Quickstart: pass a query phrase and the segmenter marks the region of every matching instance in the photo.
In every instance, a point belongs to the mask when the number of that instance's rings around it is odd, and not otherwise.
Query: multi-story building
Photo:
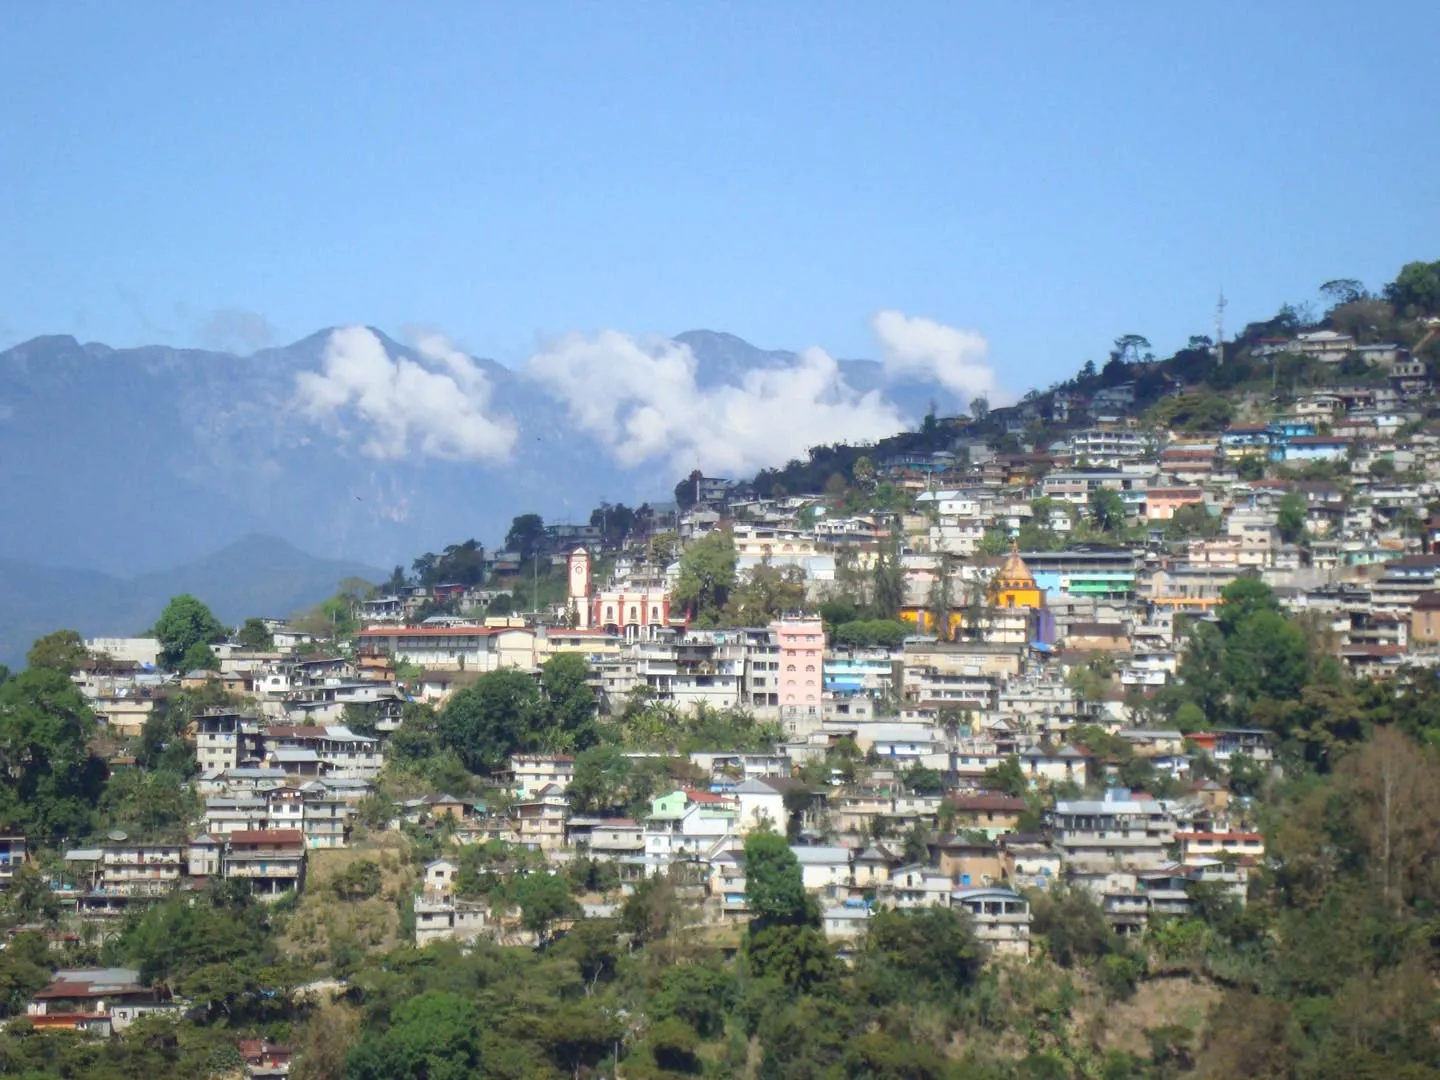
[[[195,731],[195,752],[201,774],[227,771],[238,767],[245,763],[258,763],[260,759],[259,727],[257,722],[232,710],[218,708],[207,710],[195,716],[192,721]]]
[[[504,667],[518,667],[529,669],[535,666],[536,632],[524,626],[486,626],[453,624],[415,627],[378,627],[362,630],[355,638],[359,658],[383,657],[441,671],[466,671],[485,672]]]
[[[1173,815],[1158,799],[1133,797],[1124,789],[1109,789],[1101,800],[1058,800],[1049,815],[1055,845],[1060,850],[1068,873],[1071,867],[1114,867],[1133,869],[1158,867],[1165,861],[1167,848],[1174,843],[1176,823]]]
[[[1062,593],[1070,595],[1124,600],[1133,596],[1136,588],[1137,564],[1135,553],[1131,549],[1094,546],[1051,552],[1024,552],[1021,556],[1041,591]]]
[[[103,846],[99,867],[99,888],[107,893],[131,897],[154,897],[166,895],[178,886],[188,863],[186,848],[182,845],[160,844],[114,843]]]
[[[300,775],[329,776],[340,778],[370,779],[378,775],[384,763],[383,754],[378,739],[356,734],[343,725],[313,726],[273,725],[260,731],[261,751],[267,764],[280,766],[295,765],[294,772]],[[308,770],[302,766],[311,760],[318,766]]]
[[[955,889],[951,894],[951,906],[966,913],[969,917],[975,937],[994,955],[1028,958],[1030,950],[1031,915],[1028,900],[1012,889],[1004,887]]]
[[[28,861],[26,838],[22,836],[0,837],[0,888],[8,888],[16,871]]]
[[[771,624],[770,629],[778,647],[779,677],[779,704],[781,720],[797,732],[801,723],[812,729],[821,721],[824,683],[824,669],[825,632],[820,618],[791,617],[778,620]]]
[[[1094,428],[1074,433],[1071,438],[1071,453],[1075,461],[1097,466],[1117,466],[1124,462],[1139,461],[1152,451],[1152,444],[1148,433],[1121,428]]]
[[[275,899],[303,888],[306,865],[306,846],[302,831],[293,829],[267,829],[255,831],[237,831],[228,837],[226,849],[221,856],[221,872],[223,877],[246,882],[254,895],[264,899]]]
[[[573,755],[554,755],[516,754],[509,759],[514,786],[521,798],[528,799],[544,788],[553,785],[562,792],[567,790],[574,775],[575,763]]]

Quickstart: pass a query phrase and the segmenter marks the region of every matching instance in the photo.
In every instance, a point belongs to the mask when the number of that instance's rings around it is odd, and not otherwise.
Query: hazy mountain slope
[[[50,566],[81,566],[124,577],[191,562],[247,533],[279,535],[303,550],[385,566],[471,536],[495,544],[516,514],[534,510],[551,520],[582,520],[601,498],[632,503],[670,497],[677,470],[663,459],[625,470],[591,437],[573,429],[566,406],[534,380],[492,361],[476,360],[490,382],[492,411],[515,419],[520,434],[509,463],[485,465],[411,455],[401,460],[377,460],[362,453],[357,438],[347,438],[300,414],[296,398],[296,376],[321,368],[329,330],[248,356],[156,346],[119,350],[62,336],[40,337],[0,353],[0,480],[9,499],[0,521],[0,557]],[[697,384],[703,389],[743,381],[747,372],[788,363],[794,354],[756,348],[732,335],[697,330],[678,336],[698,357]],[[883,384],[880,364],[849,359],[840,363],[851,385],[865,391]],[[898,384],[885,390],[907,416],[923,415],[931,391]],[[390,355],[415,360],[419,354],[380,335]]]
[[[312,557],[273,537],[249,536],[193,563],[127,580],[96,572],[42,566],[0,558],[0,663],[18,668],[34,639],[57,628],[74,628],[87,637],[136,634],[151,626],[170,597],[188,591],[205,600],[220,619],[233,626],[249,616],[286,616],[333,595],[339,582],[352,576],[378,583],[389,573],[358,563]]]

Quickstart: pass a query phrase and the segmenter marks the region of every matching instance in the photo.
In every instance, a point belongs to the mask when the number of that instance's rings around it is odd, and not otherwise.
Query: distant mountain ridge
[[[117,349],[60,335],[35,338],[0,353],[0,469],[12,512],[0,516],[0,557],[27,563],[84,567],[123,577],[196,560],[246,534],[278,535],[302,549],[385,566],[472,536],[493,545],[516,514],[534,510],[555,521],[581,521],[601,499],[631,503],[668,498],[678,475],[662,460],[624,469],[590,437],[576,430],[565,405],[528,376],[489,359],[472,358],[490,382],[493,411],[514,419],[520,432],[510,461],[500,466],[415,457],[380,461],[363,455],[354,444],[330,437],[297,409],[296,378],[320,368],[332,330],[322,330],[292,344],[246,355],[162,346]],[[796,354],[758,348],[730,334],[692,330],[675,337],[694,351],[700,388],[739,383],[746,373],[786,365]],[[853,389],[867,392],[884,384],[882,365],[869,360],[841,360],[839,366]],[[887,395],[907,417],[919,418],[934,390],[928,386],[886,385]],[[418,360],[418,351],[374,331],[392,357]]]
[[[75,629],[85,637],[137,635],[153,624],[170,597],[187,591],[203,599],[223,622],[233,626],[250,616],[287,616],[333,595],[341,581],[355,576],[377,583],[388,576],[388,572],[356,562],[315,558],[274,537],[252,534],[200,560],[165,571],[124,579],[94,571],[64,569],[0,558],[0,662],[17,669],[34,639],[59,628]]]

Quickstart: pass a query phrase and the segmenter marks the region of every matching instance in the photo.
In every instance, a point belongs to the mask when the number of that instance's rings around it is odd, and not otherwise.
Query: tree
[[[1098,959],[1116,948],[1119,944],[1096,901],[1083,890],[1061,885],[1035,896],[1032,902],[1032,932],[1046,936],[1051,958],[1065,968],[1084,961]]]
[[[1232,700],[1243,707],[1264,698],[1285,702],[1297,699],[1309,673],[1308,645],[1303,630],[1278,612],[1263,609],[1244,618],[1226,642],[1221,672],[1228,684]]]
[[[1130,333],[1121,336],[1114,340],[1114,347],[1111,353],[1112,360],[1117,359],[1123,364],[1131,364],[1138,363],[1147,358],[1152,348],[1151,343],[1142,335]]]
[[[620,920],[621,929],[628,934],[637,946],[663,939],[680,923],[681,904],[673,881],[665,875],[655,874],[646,877],[636,885],[621,907]]]
[[[1029,782],[1016,755],[1009,755],[997,766],[987,769],[984,775],[986,786],[1002,791],[1009,796],[1020,797],[1029,791]]]
[[[898,541],[892,539],[888,544],[882,544],[877,552],[872,577],[873,604],[877,613],[884,619],[896,619],[905,602],[905,572],[900,560]]]
[[[1365,850],[1385,903],[1393,909],[1414,901],[1430,873],[1438,854],[1436,837],[1440,835],[1440,769],[1433,749],[1422,747],[1394,728],[1381,728],[1346,764],[1346,774],[1353,779],[1359,802],[1353,816],[1360,828]]]
[[[805,599],[805,571],[798,566],[777,567],[767,563],[761,563],[746,572],[735,587],[726,610],[727,620],[737,625],[761,626],[786,613],[796,611],[803,607]]]
[[[1177,508],[1166,526],[1166,536],[1173,539],[1183,539],[1192,537],[1205,538],[1213,536],[1218,532],[1220,525],[1218,516],[1211,513],[1203,503],[1190,503]]]
[[[547,660],[541,669],[541,686],[548,726],[543,735],[544,747],[551,752],[573,752],[593,745],[597,738],[595,724],[598,702],[589,682],[591,671],[584,657],[577,653],[560,653]]]
[[[673,593],[673,600],[686,610],[693,620],[703,625],[713,625],[718,619],[736,582],[737,555],[730,531],[716,529],[691,545],[680,559],[680,570]]]
[[[783,836],[768,832],[754,832],[747,838],[745,846],[746,893],[747,905],[752,915],[761,920],[778,923],[797,923],[805,920],[809,907],[798,860]]]
[[[1012,538],[1001,528],[992,528],[985,532],[978,543],[977,548],[979,554],[993,557],[1002,555],[1009,551],[1012,545]]]
[[[623,805],[631,770],[631,761],[618,745],[600,744],[584,749],[576,756],[573,776],[567,791],[573,808],[581,813],[606,813]]]
[[[926,1000],[944,1004],[954,1000],[978,978],[984,962],[984,952],[959,912],[949,908],[927,908],[910,911],[888,911],[878,914],[870,921],[859,962],[860,980],[872,997],[884,1002]]]
[[[47,942],[42,934],[33,932],[16,934],[7,944],[6,950],[0,953],[0,1019],[24,1014],[27,1003],[35,993],[49,983],[51,976]]]
[[[398,1005],[388,1029],[378,1033],[372,1029],[350,1055],[347,1074],[350,1080],[467,1080],[480,1074],[483,1022],[475,1003],[451,991],[428,990]]]
[[[1327,281],[1319,286],[1319,292],[1328,301],[1332,308],[1363,301],[1369,298],[1369,294],[1362,282],[1356,279],[1339,278]]]
[[[836,646],[856,648],[877,647],[898,648],[911,630],[903,623],[894,619],[853,620],[837,627],[831,636]]]
[[[1222,589],[1220,606],[1217,610],[1218,625],[1222,634],[1227,638],[1232,637],[1241,624],[1251,616],[1259,611],[1280,612],[1280,607],[1272,588],[1258,577],[1242,576],[1233,580]]]
[[[68,675],[78,670],[89,656],[81,636],[74,630],[59,630],[38,639],[33,644],[27,656],[27,666],[32,669],[48,669],[62,672]]]
[[[517,669],[501,669],[482,675],[472,686],[457,692],[439,714],[437,731],[441,744],[456,751],[468,769],[475,772],[492,773],[505,767],[512,753],[538,748],[537,729],[541,707],[538,688],[533,678]]]
[[[659,989],[652,1000],[650,1012],[658,1020],[676,1019],[684,1022],[705,1039],[717,1037],[724,1032],[726,1014],[732,1004],[736,991],[735,979],[728,969],[713,963],[693,963],[668,968],[661,976]]]
[[[189,651],[196,645],[207,646],[224,639],[226,630],[204,603],[189,593],[173,597],[158,619],[152,632],[161,644],[161,658],[163,665],[172,670],[178,669]]]
[[[199,671],[219,671],[219,661],[215,653],[208,644],[197,641],[187,648],[176,668],[182,672]]]
[[[1402,315],[1431,315],[1440,313],[1440,261],[1429,263],[1415,261],[1404,265],[1394,281],[1385,287],[1385,296]]]
[[[274,647],[273,636],[262,618],[247,618],[236,634],[235,642],[243,650],[253,652],[271,652]]]
[[[699,497],[699,487],[704,474],[697,468],[675,485],[673,493],[677,505],[681,511],[689,510],[697,504]]]
[[[1265,461],[1260,455],[1250,455],[1240,459],[1236,467],[1236,472],[1239,479],[1246,481],[1254,481],[1262,479],[1265,474]]]
[[[1293,491],[1287,493],[1280,501],[1277,518],[1277,527],[1283,540],[1288,543],[1296,543],[1305,536],[1308,508],[1306,498],[1302,492]]]
[[[1229,424],[1233,414],[1233,407],[1227,398],[1217,394],[1203,393],[1187,393],[1164,399],[1155,406],[1154,415],[1156,424],[1189,433],[1211,433],[1221,431]]]
[[[539,514],[528,513],[514,517],[505,539],[506,549],[516,553],[522,561],[527,561],[536,555],[544,539],[545,529],[543,518]]]
[[[943,776],[936,770],[924,766],[917,762],[902,773],[902,779],[907,789],[920,795],[935,795],[942,794],[946,789]]]
[[[1114,532],[1124,528],[1125,522],[1125,504],[1119,492],[1104,486],[1097,488],[1090,493],[1088,504],[1089,515],[1099,529],[1105,532]]]
[[[0,788],[0,827],[45,843],[84,836],[93,825],[94,813],[105,778],[105,766],[88,746],[96,727],[95,716],[66,673],[47,668],[28,670],[0,685],[0,774],[7,780]]]
[[[1370,464],[1368,471],[1372,478],[1383,481],[1388,481],[1393,479],[1398,471],[1392,459],[1378,458]]]
[[[538,943],[543,946],[548,941],[555,922],[578,917],[580,908],[571,895],[569,887],[564,878],[556,874],[537,872],[523,875],[516,880],[514,887],[514,898],[521,910],[522,927],[536,935]]]

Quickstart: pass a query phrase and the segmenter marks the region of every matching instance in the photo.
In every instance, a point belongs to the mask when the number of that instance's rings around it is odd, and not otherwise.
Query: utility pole
[[[1217,302],[1215,324],[1216,330],[1215,353],[1218,367],[1223,366],[1224,358],[1224,311],[1227,305],[1227,301],[1222,288]]]

